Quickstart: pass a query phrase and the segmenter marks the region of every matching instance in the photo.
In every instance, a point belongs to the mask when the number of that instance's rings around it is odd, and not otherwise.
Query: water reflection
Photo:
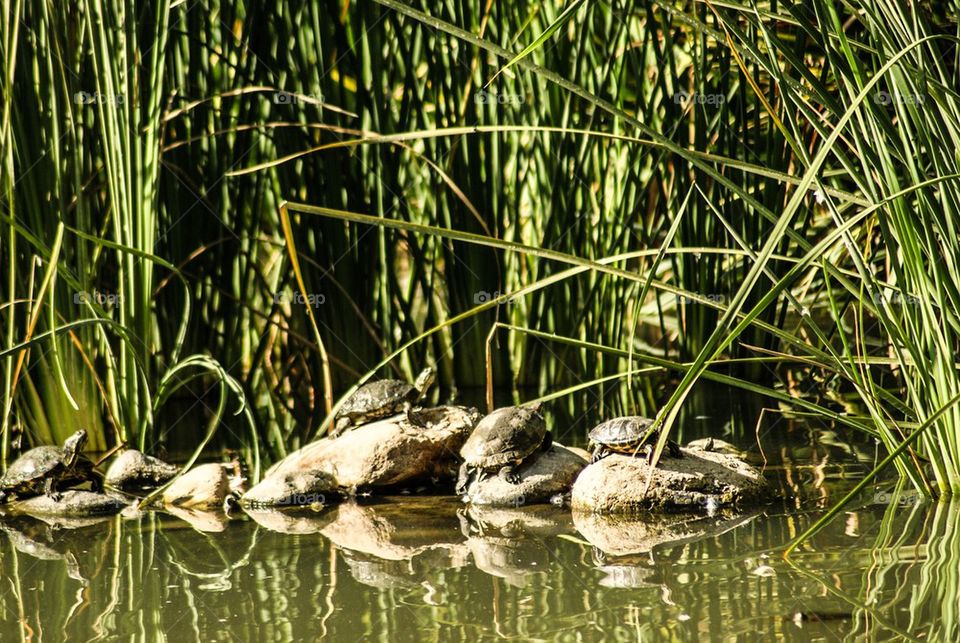
[[[778,505],[754,515],[693,518],[669,529],[659,521],[627,521],[570,513],[552,506],[476,510],[444,498],[396,498],[378,502],[350,503],[320,511],[261,512],[252,518],[212,515],[180,517],[157,513],[97,521],[49,523],[21,516],[0,521],[0,563],[3,575],[3,640],[126,639],[152,641],[162,629],[166,637],[208,640],[375,639],[386,640],[479,638],[485,636],[659,639],[755,636],[802,640],[819,637],[958,640],[957,571],[960,567],[960,504],[918,504],[912,496],[883,495],[889,504],[876,504],[872,496],[853,512],[857,529],[841,518],[786,562],[777,551],[819,514]]]

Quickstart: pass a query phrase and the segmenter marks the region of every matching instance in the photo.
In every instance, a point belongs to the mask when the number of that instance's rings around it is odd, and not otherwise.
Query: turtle
[[[21,455],[7,470],[0,480],[0,502],[6,501],[11,495],[22,498],[45,494],[58,502],[60,498],[59,490],[88,481],[92,483],[94,491],[102,491],[102,477],[95,471],[93,463],[81,453],[87,441],[87,431],[80,429],[66,439],[62,447],[48,445],[36,447]]]
[[[332,435],[335,436],[352,427],[404,412],[409,412],[411,408],[421,400],[435,379],[436,372],[433,367],[426,367],[418,376],[413,386],[405,381],[389,379],[374,381],[359,387],[343,404],[337,414]]]
[[[648,463],[652,461],[654,450],[653,445],[659,437],[659,431],[653,431],[648,438],[644,439],[654,420],[639,416],[624,416],[610,419],[601,423],[592,429],[589,434],[589,439],[593,447],[592,451],[593,455],[592,461],[596,462],[613,453],[619,453],[634,456],[642,449],[645,453]],[[682,453],[678,444],[668,439],[666,446],[670,456],[678,458],[682,457]]]
[[[497,409],[480,421],[459,451],[464,463],[460,466],[456,489],[459,495],[465,494],[472,478],[483,480],[490,472],[495,471],[504,479],[513,484],[519,483],[520,479],[517,468],[525,459],[539,451],[548,451],[552,444],[552,437],[540,412],[540,403],[529,406],[514,406]]]

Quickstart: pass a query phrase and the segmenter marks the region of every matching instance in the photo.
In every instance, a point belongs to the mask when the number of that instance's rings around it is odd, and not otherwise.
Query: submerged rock
[[[628,514],[649,511],[699,510],[709,513],[725,507],[744,507],[759,503],[771,497],[770,488],[758,470],[732,455],[697,449],[682,449],[683,458],[663,457],[656,467],[651,467],[644,458],[613,454],[585,468],[574,483],[571,496],[571,505],[576,510],[606,513]]]
[[[162,500],[164,504],[188,508],[223,508],[230,490],[229,478],[222,464],[211,463],[197,466],[188,471],[175,480],[162,494]]]
[[[37,496],[24,500],[12,503],[9,508],[11,513],[24,514],[40,517],[48,516],[63,517],[82,517],[112,515],[121,511],[127,505],[118,499],[101,493],[79,490],[68,490],[61,493],[58,500],[46,495]]]
[[[582,456],[559,444],[554,444],[550,449],[537,455],[521,464],[516,471],[520,479],[515,485],[497,474],[490,475],[479,481],[474,479],[467,488],[465,499],[472,504],[481,505],[515,507],[525,505],[550,502],[553,496],[567,493],[580,472],[589,463]]]
[[[352,495],[365,490],[384,491],[420,481],[435,483],[452,478],[456,465],[456,455],[479,418],[477,409],[447,405],[424,411],[428,420],[421,426],[411,424],[404,414],[359,427],[334,438],[325,438],[312,443],[286,457],[268,470],[263,480],[244,494],[241,502],[246,506],[298,505],[329,502],[342,495]]]
[[[117,456],[110,465],[105,477],[105,482],[112,487],[125,491],[140,491],[153,489],[165,483],[174,477],[180,468],[134,449],[128,449]]]

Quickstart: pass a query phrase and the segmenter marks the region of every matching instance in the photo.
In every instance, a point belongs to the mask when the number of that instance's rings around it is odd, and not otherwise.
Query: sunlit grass
[[[189,449],[205,443],[224,419],[221,439],[270,460],[322,433],[338,395],[377,373],[410,375],[428,361],[438,364],[446,391],[481,386],[527,387],[574,412],[582,385],[623,379],[629,391],[609,412],[631,411],[650,401],[669,431],[700,378],[772,398],[782,407],[845,425],[881,440],[901,476],[931,495],[960,493],[960,410],[947,405],[960,393],[960,254],[957,225],[960,202],[956,27],[890,1],[844,6],[618,4],[474,5],[468,13],[379,0],[349,7],[342,17],[322,8],[81,1],[60,14],[45,4],[6,2],[3,25],[2,202],[4,449],[13,428],[23,425],[31,441],[58,441],[79,422],[92,424],[102,446],[122,439],[151,449],[184,418],[164,416],[162,402],[183,394],[198,411]],[[820,387],[785,386],[787,372],[816,373]],[[229,396],[245,410],[239,427],[222,417]],[[648,387],[653,377],[672,385],[664,396]]]

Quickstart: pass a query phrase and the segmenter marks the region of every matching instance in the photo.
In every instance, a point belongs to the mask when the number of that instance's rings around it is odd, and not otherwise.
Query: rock
[[[162,500],[164,504],[181,507],[198,509],[209,508],[223,508],[230,490],[229,481],[227,474],[222,464],[211,463],[196,466],[174,480],[162,493]]]
[[[552,496],[568,492],[581,470],[587,465],[588,461],[573,451],[559,444],[555,444],[547,451],[539,454],[525,462],[516,470],[521,479],[519,483],[513,484],[496,474],[490,475],[479,481],[475,480],[468,486],[465,497],[468,502],[478,505],[503,506],[518,506],[541,503],[549,503]]]
[[[340,494],[336,480],[330,473],[318,468],[305,470],[290,470],[274,471],[242,496],[241,505],[246,508],[259,508],[297,506],[322,506],[334,501]]]
[[[105,477],[106,484],[124,491],[136,490],[140,491],[153,489],[165,483],[174,477],[179,471],[179,467],[165,462],[134,449],[128,449],[117,456],[110,465]]]
[[[10,507],[11,513],[20,513],[40,517],[48,516],[65,517],[83,517],[112,515],[121,511],[126,505],[116,498],[103,494],[80,490],[68,490],[61,492],[59,500],[55,500],[49,496],[41,495],[13,503]]]
[[[689,510],[709,512],[726,507],[745,507],[762,502],[772,496],[770,489],[759,471],[736,457],[723,453],[684,448],[682,458],[663,457],[656,467],[650,467],[643,458],[614,454],[588,466],[580,474],[573,486],[570,505],[576,510],[604,513],[628,514],[649,511]],[[648,476],[652,476],[646,490]]]
[[[425,426],[412,425],[401,415],[358,427],[335,438],[325,438],[312,443],[286,457],[268,470],[263,480],[244,495],[242,501],[245,506],[267,506],[281,504],[309,504],[313,493],[328,502],[340,495],[354,495],[359,490],[383,491],[422,481],[438,482],[452,477],[457,465],[457,453],[480,417],[475,408],[447,406],[422,411],[428,420]]]
[[[765,463],[764,458],[759,454],[753,451],[746,451],[727,441],[717,438],[702,438],[688,442],[687,449],[709,452],[723,453],[737,458],[749,464],[756,466],[763,466]]]

